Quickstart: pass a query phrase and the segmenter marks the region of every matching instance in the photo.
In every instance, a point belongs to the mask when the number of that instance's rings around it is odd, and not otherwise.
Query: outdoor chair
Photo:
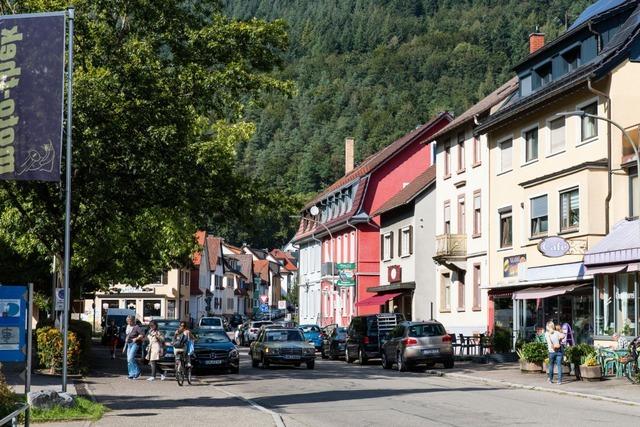
[[[461,354],[462,350],[461,347],[461,343],[458,342],[455,334],[449,334],[449,335],[451,338],[452,349],[454,356],[456,353],[456,347],[458,350],[458,354]]]
[[[461,350],[461,354],[464,354],[464,350],[466,349],[466,354],[468,355],[470,354],[470,350],[473,346],[470,342],[470,337],[466,337],[461,333],[459,335]]]

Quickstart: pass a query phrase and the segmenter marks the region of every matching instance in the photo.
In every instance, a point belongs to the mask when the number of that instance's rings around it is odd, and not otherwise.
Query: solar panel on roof
[[[608,10],[618,6],[626,2],[628,0],[599,0],[584,10],[570,27],[569,30],[571,30],[576,27],[587,21],[593,17],[598,15]]]

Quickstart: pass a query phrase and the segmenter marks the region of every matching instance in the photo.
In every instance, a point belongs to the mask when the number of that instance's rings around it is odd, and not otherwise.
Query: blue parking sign
[[[26,358],[26,318],[28,295],[28,288],[25,286],[10,286],[0,285],[0,361],[23,362]]]
[[[266,304],[261,304],[260,306],[260,310],[262,313],[266,313],[269,312],[269,306]]]

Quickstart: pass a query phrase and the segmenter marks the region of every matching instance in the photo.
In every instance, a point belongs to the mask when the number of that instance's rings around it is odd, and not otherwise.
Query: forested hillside
[[[238,148],[240,166],[249,175],[261,178],[270,184],[291,193],[313,193],[343,174],[343,141],[346,136],[356,137],[356,160],[362,159],[440,111],[448,110],[458,114],[510,77],[512,66],[527,54],[528,35],[538,27],[549,40],[555,38],[592,0],[234,0],[224,0],[226,12],[236,18],[284,19],[288,25],[290,44],[284,69],[277,76],[293,80],[297,88],[297,94],[287,99],[269,94],[249,113],[258,126],[255,137]]]

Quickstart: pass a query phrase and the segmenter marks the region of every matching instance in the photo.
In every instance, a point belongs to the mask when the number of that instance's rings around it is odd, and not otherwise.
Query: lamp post
[[[636,158],[636,164],[637,170],[636,172],[640,178],[640,159],[639,150],[637,146],[628,133],[621,125],[605,117],[587,113],[583,111],[571,111],[558,113],[555,115],[557,116],[567,117],[572,116],[577,116],[582,118],[587,117],[607,122],[614,126],[620,130],[627,141],[631,146],[634,151]]]

